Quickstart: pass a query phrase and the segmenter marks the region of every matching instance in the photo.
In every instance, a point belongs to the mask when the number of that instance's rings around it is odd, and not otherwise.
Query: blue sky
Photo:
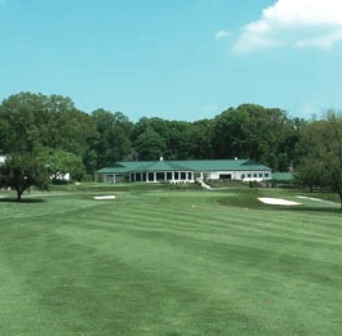
[[[190,121],[213,117],[229,107],[247,103],[254,103],[269,107],[278,107],[287,111],[290,116],[309,117],[330,108],[340,109],[342,105],[342,2],[338,0],[121,0],[0,0],[0,100],[22,91],[40,92],[46,94],[58,94],[71,97],[78,108],[87,112],[102,108],[112,111],[121,111],[134,121],[144,116]]]

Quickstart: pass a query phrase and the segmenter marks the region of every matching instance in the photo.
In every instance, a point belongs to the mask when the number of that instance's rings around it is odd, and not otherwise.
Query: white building
[[[229,180],[252,181],[260,181],[272,179],[271,169],[261,164],[248,160],[192,160],[170,161],[159,160],[161,161],[123,162],[117,162],[96,172],[95,177],[95,181],[102,182],[113,183],[126,181],[133,182],[162,182],[167,181],[171,183],[176,183],[183,182],[194,183],[197,179],[206,180]]]

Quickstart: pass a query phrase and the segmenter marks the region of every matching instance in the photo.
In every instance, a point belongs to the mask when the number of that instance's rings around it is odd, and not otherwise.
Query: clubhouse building
[[[257,181],[270,180],[272,177],[271,169],[261,164],[248,160],[190,160],[164,161],[162,158],[158,161],[142,161],[114,162],[111,166],[98,170],[95,175],[95,181],[109,183],[132,182],[138,182],[155,183],[159,182],[180,183],[193,183],[197,180],[229,180],[252,181]]]

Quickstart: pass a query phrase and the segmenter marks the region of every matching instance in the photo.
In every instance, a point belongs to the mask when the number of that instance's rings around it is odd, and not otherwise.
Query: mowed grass
[[[216,335],[342,335],[342,217],[337,204],[300,200],[304,205],[295,209],[263,205],[256,200],[259,195],[296,199],[294,195],[285,194],[272,191],[236,190],[220,192],[149,190],[136,192],[130,188],[113,190],[105,189],[105,194],[112,192],[117,195],[117,200],[95,201],[90,191],[83,187],[84,193],[64,193],[54,196],[29,198],[30,202],[19,203],[0,201],[0,335],[13,336],[54,336],[159,335],[163,336]]]

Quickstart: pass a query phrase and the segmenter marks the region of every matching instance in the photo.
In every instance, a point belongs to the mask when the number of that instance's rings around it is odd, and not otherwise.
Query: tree
[[[213,119],[209,120],[210,119],[203,119],[205,120],[200,120],[192,123],[190,131],[191,131],[190,138],[190,157],[197,159],[213,159],[213,149],[212,142],[213,134],[212,136],[214,123]]]
[[[341,211],[342,209],[342,114],[331,110],[326,113],[324,119],[310,122],[303,128],[302,137],[300,144],[300,149],[302,157],[297,168],[298,178],[304,184],[310,186],[314,185],[322,187],[327,187],[338,194],[341,202]]]
[[[120,112],[112,113],[103,109],[98,109],[92,112],[91,116],[96,128],[98,136],[90,145],[87,158],[87,164],[89,164],[91,159],[96,159],[95,168],[101,168],[115,161],[119,161],[127,158],[131,149],[131,145],[129,137],[131,132],[132,124],[125,115]]]
[[[145,136],[151,132],[158,135],[160,140],[159,142],[163,151],[160,155],[170,160],[178,159],[179,160],[191,158],[191,150],[193,146],[192,131],[192,127],[191,123],[183,121],[167,120],[157,117],[149,118],[143,117],[135,124],[132,133],[132,140],[136,148],[138,144],[141,148],[142,143],[141,142],[143,138],[149,141],[150,138]],[[162,146],[161,142],[165,143]],[[145,156],[140,156],[140,158]]]
[[[295,147],[297,139],[297,124],[287,117],[286,112],[276,108],[265,108],[261,106],[252,104],[244,104],[236,108],[230,108],[215,118],[213,133],[213,142],[214,156],[219,159],[236,157],[243,158],[248,158],[263,163],[276,170],[284,171],[288,169],[294,159]]]
[[[48,188],[49,176],[46,167],[38,159],[34,158],[31,154],[27,153],[28,154],[22,154],[12,155],[7,158],[4,163],[0,165],[0,185],[6,188],[10,187],[17,191],[17,200],[21,201],[23,192],[33,186],[34,186],[41,190],[47,190]]]
[[[89,140],[97,136],[95,123],[88,114],[76,109],[58,112],[53,118],[53,122],[51,125],[51,130],[55,133],[51,140],[52,142],[44,145],[51,148],[60,149],[73,154],[83,157],[87,150]]]
[[[0,107],[0,140],[5,154],[14,153],[33,153],[37,151],[37,148],[46,147],[57,149],[61,149],[77,155],[83,156],[87,149],[88,145],[88,140],[96,135],[95,125],[88,114],[76,109],[70,98],[56,95],[47,96],[42,94],[36,94],[28,92],[23,92],[12,96],[4,100]]]
[[[225,159],[237,157],[242,158],[248,158],[248,153],[246,147],[246,135],[243,128],[247,121],[248,116],[246,111],[239,111],[234,108],[230,108],[219,115],[215,119],[212,133],[213,135],[212,141],[214,153],[214,158],[219,159]]]
[[[181,121],[168,121],[168,129],[166,141],[167,148],[165,154],[166,158],[170,160],[185,160],[191,158],[192,140],[191,125],[189,122]]]
[[[2,126],[1,135],[1,141],[5,153],[18,152],[28,152],[32,153],[35,146],[41,139],[35,118],[35,114],[40,115],[44,105],[42,96],[29,93],[21,93],[15,96],[11,96],[3,101],[0,110],[0,117]]]
[[[166,148],[166,144],[163,138],[157,133],[151,129],[148,128],[145,132],[141,133],[135,143],[135,149],[138,154],[139,160],[143,161],[144,160],[157,160],[165,154]]]
[[[51,180],[55,183],[58,181],[63,179],[65,175],[69,174],[72,180],[81,180],[85,172],[84,166],[81,157],[76,155],[59,149],[55,150],[54,149],[44,148],[39,155],[40,160],[44,163],[48,170]]]

